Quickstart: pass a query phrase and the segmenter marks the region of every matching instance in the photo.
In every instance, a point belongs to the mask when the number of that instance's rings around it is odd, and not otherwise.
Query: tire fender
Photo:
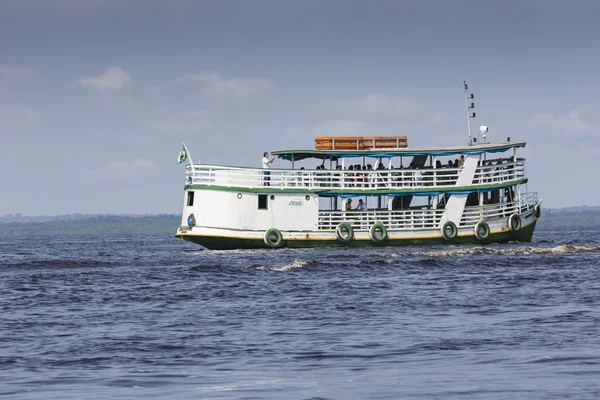
[[[354,231],[350,223],[346,222],[342,222],[336,227],[335,232],[336,237],[339,241],[343,243],[347,243],[353,240],[354,238]]]
[[[475,225],[474,230],[475,235],[478,240],[486,240],[490,233],[490,229],[488,224],[484,220],[480,221]]]
[[[454,239],[457,235],[458,231],[457,227],[455,223],[451,221],[447,221],[442,225],[441,230],[442,237],[446,240],[450,240]]]
[[[521,228],[521,219],[519,215],[517,214],[512,214],[508,219],[508,226],[511,232],[518,232]]]
[[[369,234],[372,241],[376,243],[378,243],[382,242],[387,239],[388,236],[386,227],[381,223],[374,223],[369,230]],[[377,233],[380,232],[379,234]]]
[[[276,228],[270,228],[265,232],[264,237],[264,241],[267,246],[273,248],[278,248],[282,246],[283,242],[283,238],[281,232]]]

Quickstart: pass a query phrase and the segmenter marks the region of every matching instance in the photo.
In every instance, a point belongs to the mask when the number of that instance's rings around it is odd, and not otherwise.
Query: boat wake
[[[496,248],[482,247],[463,249],[456,249],[444,251],[438,251],[418,253],[415,255],[436,257],[445,256],[456,256],[479,255],[492,255],[496,254],[501,255],[509,255],[550,254],[570,253],[585,252],[600,252],[600,246],[595,245],[589,246],[561,245],[554,247],[526,247],[504,248]]]
[[[309,260],[302,260],[295,259],[291,263],[281,266],[270,267],[260,266],[254,265],[249,268],[261,271],[272,271],[285,272],[305,268],[312,267],[318,265],[319,263],[315,261]]]

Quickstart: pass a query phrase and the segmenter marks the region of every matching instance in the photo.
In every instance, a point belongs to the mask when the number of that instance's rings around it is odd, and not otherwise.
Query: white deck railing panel
[[[367,230],[376,222],[382,223],[390,230],[406,230],[435,229],[439,228],[444,209],[413,209],[411,210],[400,210],[396,211],[382,210],[352,211],[345,212],[341,211],[319,211],[318,230],[334,230],[341,222],[349,222],[356,230]],[[488,205],[466,207],[459,227],[474,227],[479,221],[506,218],[514,213],[522,213],[534,207],[537,203],[537,193],[527,193],[518,197],[515,201]]]
[[[374,170],[292,170],[227,167],[210,165],[196,165],[186,167],[186,184],[225,187],[238,187],[258,189],[268,186],[283,189],[330,190],[362,190],[367,191],[378,190],[411,189],[416,191],[421,189],[426,190],[433,188],[445,188],[454,186],[462,170],[461,168],[441,168]],[[525,170],[524,161],[478,166],[471,186],[482,186],[513,181],[525,178]]]

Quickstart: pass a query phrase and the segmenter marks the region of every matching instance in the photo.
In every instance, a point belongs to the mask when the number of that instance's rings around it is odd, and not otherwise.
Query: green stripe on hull
[[[486,240],[478,240],[474,235],[464,236],[459,236],[451,240],[446,240],[441,237],[437,238],[415,239],[392,239],[377,243],[370,240],[355,240],[348,243],[343,243],[336,240],[290,240],[284,241],[282,247],[297,248],[340,247],[358,247],[391,246],[426,245],[453,244],[480,244],[503,243],[512,241],[527,242],[531,242],[536,223],[535,221],[517,232],[508,231],[491,234]],[[180,238],[205,247],[212,250],[255,249],[269,247],[260,239],[250,239],[209,236],[183,235],[176,235]]]

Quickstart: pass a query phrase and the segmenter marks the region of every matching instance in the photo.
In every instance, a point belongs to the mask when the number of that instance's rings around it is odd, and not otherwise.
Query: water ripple
[[[12,399],[85,398],[311,398],[317,399],[418,398],[436,399],[595,398],[599,396],[600,326],[600,229],[581,232],[543,231],[533,243],[481,246],[453,246],[262,250],[240,251],[204,251],[166,235],[93,236],[35,238],[35,252],[30,242],[0,237],[0,311],[0,395]]]

